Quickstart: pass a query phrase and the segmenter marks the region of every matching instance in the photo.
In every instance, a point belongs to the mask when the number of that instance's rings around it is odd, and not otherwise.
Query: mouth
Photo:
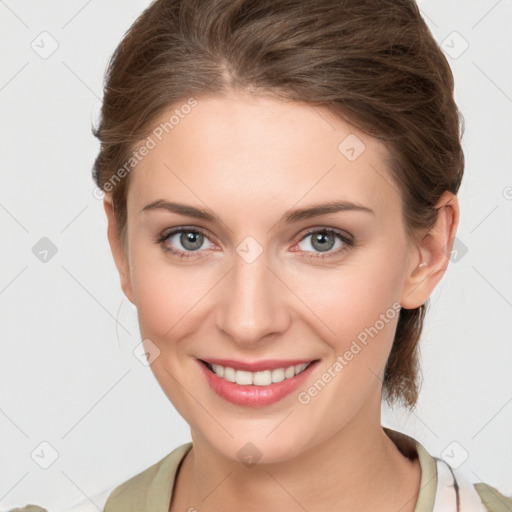
[[[223,364],[219,364],[220,359],[206,361],[201,359],[196,359],[208,385],[215,394],[225,400],[235,405],[255,408],[268,406],[277,402],[290,395],[301,386],[305,384],[320,361],[320,359],[310,360],[264,361],[256,363],[246,363],[234,362],[228,363],[228,360],[222,360]],[[257,371],[246,370],[247,367],[258,367]]]
[[[199,361],[212,373],[226,381],[244,386],[252,385],[261,386],[267,386],[284,381],[284,380],[291,379],[305,371],[311,365],[319,360],[312,360],[308,362],[303,362],[295,364],[284,363],[279,361],[273,362],[261,363],[253,366],[259,366],[263,369],[256,371],[251,371],[246,369],[249,365],[235,362],[232,366],[217,364],[200,359]]]

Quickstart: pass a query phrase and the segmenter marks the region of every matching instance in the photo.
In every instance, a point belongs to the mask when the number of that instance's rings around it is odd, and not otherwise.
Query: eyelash
[[[209,239],[206,232],[199,228],[193,228],[179,227],[167,233],[163,233],[157,238],[156,243],[159,244],[164,252],[180,258],[181,259],[188,259],[201,251],[184,251],[178,250],[170,246],[166,245],[167,240],[177,233],[186,232],[201,234],[206,238]],[[309,236],[316,233],[327,233],[336,235],[337,238],[342,241],[345,246],[333,252],[326,252],[326,254],[318,253],[315,255],[305,256],[310,259],[323,259],[328,258],[354,246],[354,239],[340,231],[333,228],[316,228],[310,230],[297,240],[297,243],[301,242]],[[308,253],[313,251],[303,251]]]

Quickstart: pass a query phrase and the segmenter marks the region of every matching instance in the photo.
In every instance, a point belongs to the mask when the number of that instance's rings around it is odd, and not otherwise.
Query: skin
[[[400,193],[386,164],[387,150],[381,142],[360,132],[325,109],[235,91],[228,96],[198,96],[198,104],[131,172],[128,196],[128,242],[123,253],[109,195],[105,197],[109,241],[125,295],[137,308],[142,339],[149,339],[161,351],[150,367],[166,395],[190,426],[193,447],[180,466],[170,510],[301,510],[414,511],[421,475],[419,461],[406,458],[382,430],[380,419],[383,374],[399,315],[389,321],[322,391],[307,404],[298,403],[296,391],[270,407],[252,408],[231,404],[210,390],[195,358],[221,357],[252,361],[289,358],[320,359],[318,367],[299,391],[307,390],[350,346],[357,335],[398,302],[405,308],[415,308],[426,302],[445,271],[459,217],[457,197],[447,191],[440,197],[437,224],[411,241],[406,234]],[[201,228],[207,233],[202,246],[187,260],[167,254],[156,241],[159,235],[181,226]],[[284,225],[277,221],[289,210],[337,200],[354,202],[374,211],[340,211]],[[145,206],[158,198],[212,210],[222,221],[214,223],[163,210],[140,212]],[[311,229],[334,228],[351,235],[356,242],[351,247],[335,237],[324,253],[307,232]],[[355,161],[349,161],[338,149],[339,143],[353,133],[367,146]],[[249,264],[235,250],[250,235],[263,252]],[[249,441],[262,453],[258,463],[247,468],[236,454]],[[163,243],[187,253],[178,234]],[[167,111],[155,124],[170,118]]]

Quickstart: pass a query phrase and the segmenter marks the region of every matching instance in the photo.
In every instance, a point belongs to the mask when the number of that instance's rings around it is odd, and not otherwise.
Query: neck
[[[256,464],[248,467],[240,462],[223,457],[200,436],[193,436],[193,447],[182,462],[174,488],[171,511],[195,509],[205,512],[222,510],[228,512],[246,509],[249,502],[253,510],[265,510],[269,512],[288,510],[300,510],[331,511],[335,509],[380,512],[388,511],[413,512],[416,504],[421,475],[421,471],[418,459],[411,460],[402,453],[384,431],[380,423],[380,403],[377,414],[370,422],[367,417],[356,417],[340,431],[323,442],[286,460],[270,464]]]

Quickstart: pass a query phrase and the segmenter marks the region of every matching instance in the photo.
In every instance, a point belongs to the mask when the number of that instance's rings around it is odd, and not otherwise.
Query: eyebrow
[[[280,220],[278,224],[288,223],[292,223],[331,213],[346,211],[360,211],[376,215],[373,210],[365,206],[346,201],[334,201],[326,203],[315,205],[309,207],[290,210],[285,213]],[[167,210],[171,212],[195,218],[213,223],[220,223],[221,219],[210,210],[199,208],[185,204],[158,199],[145,206],[140,212],[159,210]]]

